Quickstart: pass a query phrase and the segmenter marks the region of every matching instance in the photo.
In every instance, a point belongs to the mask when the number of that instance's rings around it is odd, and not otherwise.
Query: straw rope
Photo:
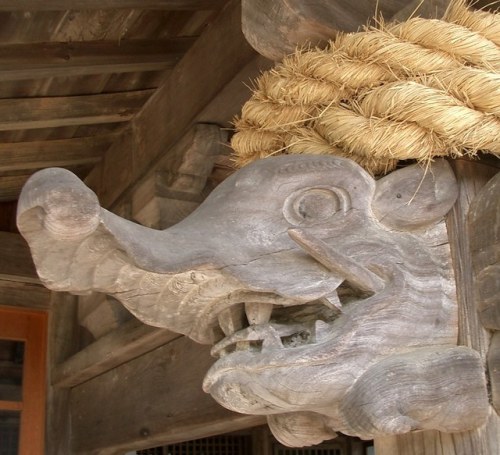
[[[341,35],[324,50],[301,50],[285,58],[282,63],[261,75],[256,84],[252,97],[243,107],[241,117],[235,120],[236,133],[232,139],[236,166],[242,166],[256,159],[283,153],[333,154],[352,158],[373,174],[383,174],[393,170],[399,160],[413,159],[425,162],[437,156],[475,155],[480,150],[500,155],[500,15],[487,12],[468,10],[460,0],[451,6],[443,20],[430,20],[416,17],[400,24],[389,24],[355,33]]]

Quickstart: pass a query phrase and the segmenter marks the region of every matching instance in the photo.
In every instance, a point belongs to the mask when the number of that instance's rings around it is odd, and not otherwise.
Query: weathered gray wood
[[[487,360],[488,364],[488,370],[491,390],[492,404],[498,414],[500,410],[500,331],[494,331],[489,348]]]
[[[473,277],[475,303],[481,322],[487,329],[500,330],[500,173],[499,173],[487,183],[472,202],[468,216],[470,239],[470,246],[474,278]]]
[[[73,432],[71,453],[78,454],[100,453],[106,451],[130,450],[179,442],[242,429],[264,423],[264,418],[257,416],[245,416],[232,413],[222,408],[208,395],[202,392],[201,385],[203,375],[212,362],[207,348],[199,346],[182,337],[155,350],[72,389],[71,400]]]
[[[110,207],[129,186],[143,176],[185,133],[191,125],[197,121],[196,117],[219,93],[256,55],[241,33],[241,10],[239,1],[229,1],[218,16],[208,27],[175,68],[170,76],[131,123],[131,129],[109,149],[102,164],[97,166],[87,180],[100,196],[103,206]],[[203,84],[199,83],[203,74]]]
[[[102,136],[97,136],[78,138],[54,140],[26,142],[0,143],[0,171],[12,171],[32,169],[40,169],[46,167],[63,167],[87,164],[95,164],[100,161],[103,154],[113,141],[115,137],[114,135],[104,135]]]
[[[46,0],[42,1],[36,0],[2,0],[0,3],[0,11],[63,11],[67,10],[118,9],[144,9],[167,10],[187,10],[210,9],[215,9],[219,7],[223,4],[223,0]]]
[[[132,217],[143,225],[163,229],[179,222],[197,208],[204,198],[203,191],[213,167],[215,158],[220,152],[226,141],[226,134],[217,125],[197,124],[191,128],[188,132],[170,151],[160,162],[155,173],[142,181],[132,195]]]
[[[124,40],[119,42],[105,41],[75,41],[64,43],[57,43],[51,42],[22,44],[18,43],[0,45],[0,81],[9,81],[41,78],[78,76],[98,74],[148,71],[160,71],[173,68],[183,55],[194,42],[193,38],[175,38],[167,40]]]
[[[456,204],[446,218],[457,288],[458,308],[458,344],[471,347],[480,353],[485,363],[490,341],[490,334],[482,327],[474,302],[474,283],[472,271],[469,241],[470,235],[466,220],[470,204],[480,190],[498,170],[486,161],[472,161],[460,159],[450,162],[457,176],[459,193]],[[492,410],[486,425],[478,429],[454,434],[449,434],[430,431],[409,434],[387,438],[382,437],[375,439],[375,450],[386,455],[416,455],[422,453],[436,455],[444,454],[457,455],[467,455],[471,453],[499,453],[500,417]]]
[[[0,279],[5,280],[41,284],[38,277],[28,245],[22,236],[18,234],[5,232],[0,232]]]
[[[156,328],[145,325],[136,319],[132,319],[88,346],[73,355],[55,367],[52,377],[53,385],[59,387],[73,387],[91,379],[158,347],[180,336],[165,329]]]
[[[280,60],[286,55],[293,52],[297,46],[323,46],[340,31],[352,32],[367,24],[378,12],[382,12],[387,19],[407,5],[408,0],[382,0],[378,2],[373,2],[369,0],[359,0],[355,3],[345,0],[306,2],[302,0],[281,0],[270,2],[266,0],[243,0],[242,25],[243,31],[250,44],[262,55],[272,60]]]
[[[130,92],[81,96],[63,97],[24,98],[6,99],[0,99],[0,131],[34,128],[45,128],[65,126],[120,122],[128,121],[133,117],[152,94],[154,90],[143,90]]]
[[[93,293],[87,296],[80,296],[79,301],[78,321],[80,326],[84,328],[96,340],[119,327],[119,326],[132,318],[131,314],[116,300],[104,294],[98,293]]]
[[[51,289],[77,292],[100,291],[116,297],[135,315],[148,324],[169,328],[203,343],[216,343],[211,354],[220,357],[205,377],[203,388],[229,409],[249,414],[269,414],[269,409],[279,412],[268,419],[275,436],[288,445],[314,444],[331,437],[336,430],[366,438],[426,429],[461,432],[485,424],[489,410],[483,365],[479,353],[466,347],[453,347],[457,339],[457,312],[450,257],[443,217],[456,196],[455,177],[444,160],[428,169],[433,178],[423,179],[423,169],[416,164],[376,181],[351,160],[336,157],[295,155],[270,158],[256,162],[240,170],[217,187],[197,210],[177,225],[158,232],[124,220],[100,208],[96,195],[65,170],[45,170],[35,174],[23,191],[18,210],[18,226],[29,241],[41,276]],[[387,208],[389,201],[384,193],[406,202],[412,209],[403,208],[396,218]],[[381,401],[367,399],[374,386]],[[430,411],[427,403],[435,401],[440,405]],[[302,432],[289,431],[301,424]],[[322,379],[304,382],[303,377]]]

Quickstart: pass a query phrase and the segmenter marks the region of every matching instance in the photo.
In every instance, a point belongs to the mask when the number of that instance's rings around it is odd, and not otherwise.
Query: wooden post
[[[447,218],[447,224],[456,280],[459,311],[459,336],[458,343],[476,349],[486,360],[491,334],[481,326],[473,299],[473,272],[471,266],[469,246],[469,234],[467,226],[467,215],[471,201],[479,191],[499,169],[482,161],[471,161],[463,159],[452,162],[459,186],[459,194],[457,202]],[[495,454],[500,453],[500,418],[492,407],[488,423],[481,428],[463,433],[448,434],[432,431],[411,433],[400,436],[379,438],[375,440],[375,450],[377,454],[388,455],[448,455]]]

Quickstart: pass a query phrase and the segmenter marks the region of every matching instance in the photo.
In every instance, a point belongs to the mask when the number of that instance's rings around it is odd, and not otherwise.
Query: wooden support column
[[[76,351],[78,343],[77,318],[77,298],[67,293],[53,293],[49,318],[48,362],[49,366],[48,406],[47,411],[46,438],[46,455],[71,454],[69,447],[70,439],[70,416],[69,402],[70,390],[58,388],[53,385],[54,371],[57,366]]]
[[[459,197],[447,220],[449,238],[455,273],[459,311],[459,344],[471,347],[481,353],[485,363],[490,341],[491,334],[481,325],[474,301],[473,285],[474,281],[469,248],[469,234],[467,224],[467,215],[471,201],[480,190],[499,169],[494,166],[489,166],[487,162],[462,160],[451,161],[459,184]],[[375,453],[386,455],[447,455],[494,454],[500,453],[500,418],[492,408],[488,423],[481,428],[469,432],[449,434],[432,431],[410,433],[402,436],[379,438],[375,440]]]

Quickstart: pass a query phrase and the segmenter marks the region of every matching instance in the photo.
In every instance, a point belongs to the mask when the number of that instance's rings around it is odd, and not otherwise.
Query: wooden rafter
[[[102,155],[112,142],[115,136],[113,135],[103,135],[88,137],[43,141],[4,143],[0,143],[0,172],[9,171],[15,171],[33,169],[40,169],[46,167],[61,167],[81,165],[91,165],[96,163],[101,159]]]
[[[0,44],[0,81],[29,79],[64,76],[64,77],[111,73],[154,71],[159,71],[173,68],[180,58],[194,42],[194,38],[175,38],[164,40],[95,41],[57,43],[53,42],[21,44]]]
[[[183,10],[216,9],[224,3],[224,0],[42,0],[0,0],[0,11],[56,11],[71,10],[116,9],[145,9],[168,10]]]
[[[108,207],[133,183],[145,174],[154,162],[158,160],[164,152],[174,145],[194,122],[199,121],[197,117],[203,110],[248,63],[255,59],[256,53],[247,42],[241,31],[241,6],[239,1],[230,1],[174,69],[170,76],[131,123],[129,131],[108,150],[103,165],[97,165],[88,180],[98,193],[104,206]],[[239,83],[242,87],[244,83],[240,78]]]
[[[36,128],[47,128],[64,126],[122,122],[130,120],[138,111],[153,92],[153,90],[142,90],[129,92],[81,96],[4,99],[0,100],[0,131]]]

